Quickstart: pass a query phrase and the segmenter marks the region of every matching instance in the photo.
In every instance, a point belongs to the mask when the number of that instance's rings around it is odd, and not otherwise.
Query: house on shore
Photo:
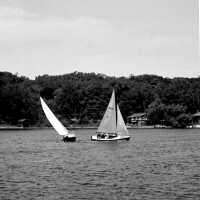
[[[22,119],[18,120],[18,126],[21,127],[26,128],[24,127],[29,127],[30,125],[30,121],[27,119]]]
[[[195,128],[200,128],[200,112],[199,111],[197,112],[196,113],[192,115],[192,127]]]
[[[147,124],[147,119],[148,121],[147,117],[147,113],[135,113],[127,117],[127,124],[131,126],[139,127],[146,126]]]

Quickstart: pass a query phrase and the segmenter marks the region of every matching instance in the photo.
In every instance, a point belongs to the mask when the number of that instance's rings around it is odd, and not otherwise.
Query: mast
[[[117,132],[117,127],[118,119],[117,108],[116,99],[115,102],[115,109],[116,121],[116,134]],[[114,90],[114,89],[113,88],[113,90]]]

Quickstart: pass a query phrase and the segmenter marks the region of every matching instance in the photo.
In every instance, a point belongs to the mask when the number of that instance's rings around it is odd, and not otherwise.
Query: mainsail
[[[116,111],[115,98],[115,94],[114,90],[113,90],[111,98],[108,106],[106,111],[100,124],[97,131],[99,133],[116,133]]]
[[[47,118],[53,127],[58,133],[60,135],[68,135],[69,133],[68,131],[63,125],[56,117],[44,101],[40,96],[40,98],[41,104],[44,112]]]
[[[128,131],[124,121],[118,105],[117,106],[117,134],[120,135],[128,135]]]

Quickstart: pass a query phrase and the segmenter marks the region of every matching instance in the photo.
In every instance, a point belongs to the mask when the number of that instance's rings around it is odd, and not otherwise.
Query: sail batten
[[[44,112],[47,118],[53,127],[58,133],[60,135],[64,136],[69,134],[68,130],[63,126],[63,125],[56,117],[47,105],[44,100],[40,97],[41,104]]]

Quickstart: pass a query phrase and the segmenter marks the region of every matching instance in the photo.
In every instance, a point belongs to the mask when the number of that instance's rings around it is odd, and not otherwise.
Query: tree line
[[[113,77],[102,74],[75,72],[63,75],[52,76],[48,75],[37,76],[33,81],[24,76],[7,72],[0,72],[0,124],[18,125],[20,119],[24,119],[28,120],[31,126],[44,126],[49,125],[44,115],[40,105],[39,96],[43,97],[46,102],[59,119],[67,126],[72,123],[87,124],[97,123],[102,117],[108,104],[113,88],[115,89],[116,95],[116,100],[120,107],[120,109],[125,120],[130,114],[141,112],[146,112],[148,117],[148,124],[162,124],[178,128],[183,128],[192,123],[191,115],[200,109],[200,78],[166,78],[155,75],[141,75],[137,76],[131,75],[128,77]]]

